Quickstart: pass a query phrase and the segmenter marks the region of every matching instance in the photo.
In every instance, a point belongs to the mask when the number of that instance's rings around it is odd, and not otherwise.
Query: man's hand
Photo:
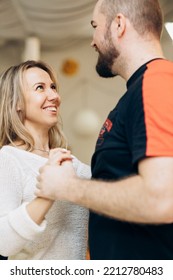
[[[55,149],[51,151],[49,160],[48,161],[44,166],[39,169],[39,173],[40,173],[37,177],[38,184],[37,182],[36,188],[35,195],[39,197],[49,198],[50,199],[55,200],[59,199],[64,201],[67,197],[69,193],[70,188],[69,188],[71,184],[70,183],[73,177],[76,177],[72,163],[72,157],[70,151],[64,150],[66,149],[62,149],[58,148],[60,149]]]

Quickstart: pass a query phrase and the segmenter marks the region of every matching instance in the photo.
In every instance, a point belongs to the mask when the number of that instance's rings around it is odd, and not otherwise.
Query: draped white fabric
[[[0,0],[0,41],[11,40],[23,40],[31,35],[39,38],[43,47],[48,47],[65,48],[75,44],[79,44],[81,40],[92,36],[92,29],[90,24],[93,8],[96,2],[95,0]]]
[[[97,0],[0,0],[0,45],[9,40],[16,40],[20,42],[30,36],[34,36],[40,38],[41,46],[47,48],[52,48],[63,49],[71,46],[80,44],[81,41],[87,37],[91,37],[92,31],[90,24],[92,17],[93,8]],[[165,15],[165,19],[173,21],[173,0],[160,0]]]

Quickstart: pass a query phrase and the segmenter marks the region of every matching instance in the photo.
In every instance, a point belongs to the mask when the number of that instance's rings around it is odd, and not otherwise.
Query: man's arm
[[[141,161],[138,166],[139,175],[126,178],[118,181],[110,182],[95,180],[82,180],[77,178],[70,162],[63,162],[62,165],[45,165],[40,171],[40,175],[38,178],[37,190],[36,194],[39,196],[55,199],[61,199],[70,201],[88,208],[94,211],[120,220],[133,222],[158,224],[163,223],[169,223],[173,222],[173,158],[169,157],[151,157]]]

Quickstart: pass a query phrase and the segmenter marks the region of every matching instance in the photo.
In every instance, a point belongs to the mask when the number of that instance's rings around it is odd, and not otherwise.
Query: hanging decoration
[[[90,102],[89,101],[89,96],[93,94],[93,88],[91,88],[92,83],[85,78],[79,80],[72,86],[74,87],[70,87],[70,97],[72,97],[72,93],[78,91],[79,95],[78,96],[78,102],[79,103],[74,103],[73,112],[73,116],[70,116],[71,127],[76,135],[88,137],[95,135],[95,134],[100,128],[101,122],[100,117],[94,109],[89,106]]]
[[[90,136],[94,135],[100,126],[100,119],[97,113],[94,111],[90,109],[85,109],[78,111],[74,118],[73,124],[74,130],[78,135],[83,136]]]
[[[67,59],[63,62],[62,67],[62,73],[69,76],[74,75],[78,72],[79,68],[79,64],[76,60],[72,59]]]

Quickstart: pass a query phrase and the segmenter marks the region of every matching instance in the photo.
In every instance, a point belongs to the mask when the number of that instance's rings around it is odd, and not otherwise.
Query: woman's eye
[[[36,87],[36,91],[42,91],[43,90],[43,86],[42,85],[39,85]]]
[[[52,90],[57,91],[56,85],[52,84],[54,85],[51,85],[51,89],[54,89]]]

